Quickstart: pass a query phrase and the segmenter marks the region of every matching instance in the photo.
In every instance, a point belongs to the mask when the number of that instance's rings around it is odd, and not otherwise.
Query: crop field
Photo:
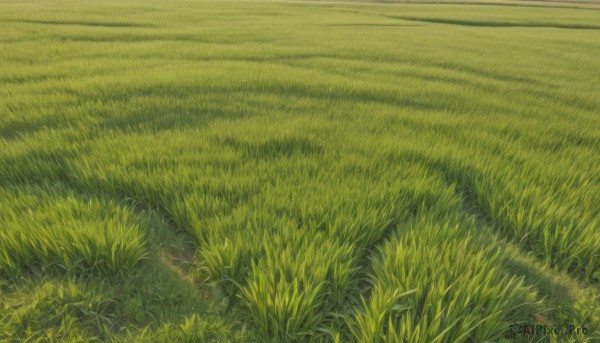
[[[387,2],[144,0],[0,0],[0,342],[457,342],[600,342],[600,0],[526,1],[508,0]],[[553,334],[528,331],[525,325],[556,330]]]

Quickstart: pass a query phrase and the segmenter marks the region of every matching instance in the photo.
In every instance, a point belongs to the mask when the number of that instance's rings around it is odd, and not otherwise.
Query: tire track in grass
[[[195,261],[194,255],[190,250],[188,240],[182,236],[182,228],[175,229],[169,226],[177,232],[165,232],[163,225],[168,225],[174,221],[161,203],[154,203],[142,189],[137,193],[128,192],[125,186],[117,184],[107,188],[100,180],[91,183],[77,175],[77,167],[72,162],[79,160],[81,154],[90,153],[85,147],[77,155],[74,151],[74,147],[64,144],[57,148],[49,144],[35,156],[21,154],[21,150],[13,151],[21,158],[14,157],[21,161],[30,161],[25,164],[14,164],[20,166],[16,171],[9,168],[3,169],[6,173],[2,187],[20,189],[24,187],[47,187],[49,183],[56,182],[60,184],[63,192],[72,193],[83,199],[104,199],[126,208],[137,217],[144,218],[145,224],[140,229],[145,237],[144,242],[151,261],[138,263],[133,270],[129,270],[127,274],[141,275],[145,287],[134,292],[145,298],[144,309],[136,309],[133,303],[129,304],[132,316],[136,315],[135,326],[155,324],[160,324],[156,321],[162,309],[177,312],[177,316],[183,312],[160,302],[176,305],[179,299],[195,299],[179,306],[188,312],[191,307],[195,307],[198,313],[204,308],[222,312],[230,308],[221,306],[224,298],[213,298],[210,294],[210,289],[207,284],[201,283],[191,266]],[[125,294],[130,291],[124,291],[122,301],[138,301]],[[135,283],[133,276],[125,276],[124,282]],[[6,163],[13,161],[7,157],[1,160]],[[73,139],[85,134],[80,131]],[[36,142],[41,145],[47,137]],[[52,173],[48,173],[48,167],[52,167]],[[55,196],[54,192],[49,192],[49,196]],[[146,280],[147,276],[153,280]],[[181,294],[178,298],[174,294]]]
[[[144,260],[140,261],[116,278],[107,278],[95,271],[85,270],[77,274],[77,284],[100,278],[112,288],[122,291],[103,295],[111,297],[109,301],[114,305],[104,317],[111,318],[109,328],[117,330],[126,329],[129,335],[135,334],[140,326],[148,328],[162,324],[161,318],[166,312],[173,317],[184,315],[199,315],[202,320],[199,324],[212,321],[214,316],[239,315],[238,310],[222,297],[211,294],[211,289],[205,281],[201,281],[192,266],[195,262],[195,251],[177,229],[172,227],[169,220],[161,210],[150,204],[123,194],[113,194],[100,189],[92,190],[75,182],[65,174],[55,187],[45,182],[32,186],[28,183],[21,183],[4,186],[20,190],[24,187],[35,189],[51,197],[56,197],[63,193],[68,194],[82,201],[106,201],[127,210],[134,218],[142,233],[145,252]],[[52,282],[53,273],[24,273],[27,281],[36,284],[47,279]],[[238,324],[226,326],[220,329],[239,330]],[[100,338],[107,333],[99,328]],[[147,330],[143,329],[138,333],[145,335]],[[242,323],[241,318],[236,318],[236,323]],[[86,340],[94,337],[87,335]],[[143,283],[144,287],[135,286]],[[109,292],[106,288],[101,292]],[[189,299],[185,303],[181,299]],[[97,333],[93,330],[89,335]],[[58,194],[55,189],[60,189]],[[30,266],[35,271],[36,267]]]
[[[600,306],[600,295],[595,287],[577,281],[573,276],[563,272],[558,272],[526,251],[522,245],[501,239],[502,231],[498,226],[472,197],[470,191],[459,185],[455,188],[457,196],[461,199],[462,215],[488,240],[488,244],[498,251],[502,252],[503,272],[523,279],[523,281],[538,293],[534,299],[532,298],[524,311],[520,313],[521,317],[516,319],[523,321],[528,321],[532,323],[540,323],[540,321],[556,325],[563,323],[577,323],[585,327],[596,327],[600,322],[600,317],[592,315]],[[449,185],[454,184],[460,184],[460,180],[450,177],[446,168],[438,165],[435,167],[443,176]],[[587,341],[585,337],[583,341]]]
[[[288,321],[285,317],[275,316],[279,311],[271,305],[265,311],[264,304],[271,304],[269,300],[273,294],[295,307],[305,302],[300,296],[296,302],[294,293],[290,293],[286,287],[295,285],[297,280],[304,280],[305,289],[309,294],[315,293],[318,300],[314,303],[320,313],[314,322],[308,321],[301,326],[313,331],[317,329],[316,335],[324,335],[318,331],[327,329],[322,325],[337,327],[336,321],[343,309],[354,304],[353,294],[357,289],[354,284],[360,276],[357,272],[359,256],[365,252],[357,246],[359,239],[354,235],[369,232],[369,225],[363,226],[367,223],[346,226],[336,221],[330,222],[325,218],[321,218],[318,213],[314,213],[314,219],[301,214],[297,220],[302,227],[283,230],[271,239],[276,241],[273,245],[268,244],[267,252],[273,251],[274,257],[270,253],[253,268],[247,285],[241,289],[245,297],[252,300],[248,305],[256,322],[257,321],[266,337],[279,337],[290,340],[299,339],[302,335],[295,327],[296,323]],[[303,267],[290,275],[297,275],[293,280],[279,280],[274,282],[278,288],[271,293],[264,293],[268,285],[264,279],[270,279],[273,273],[277,274],[291,267],[294,271],[297,265],[302,265],[310,260],[311,270],[306,276]],[[389,227],[372,228],[377,237],[384,236]],[[291,324],[289,331],[279,332],[277,322],[285,326],[286,322]],[[325,285],[314,288],[314,283],[325,281]],[[326,287],[327,296],[322,294],[318,287]],[[300,256],[294,259],[288,255],[291,251]],[[289,249],[290,242],[302,246]],[[280,241],[276,238],[281,235],[288,236],[293,235]],[[294,232],[302,232],[300,237],[295,237]],[[313,243],[306,245],[309,235]],[[299,311],[306,312],[306,308],[300,306]],[[316,248],[319,253],[309,253]],[[332,220],[337,218],[334,214]]]
[[[555,277],[551,271],[523,254],[519,248],[499,238],[494,226],[471,198],[441,165],[428,161],[424,154],[416,152],[405,152],[403,157],[428,166],[432,172],[443,180],[451,196],[444,203],[455,201],[456,208],[437,214],[441,220],[432,219],[436,213],[426,210],[414,216],[390,237],[380,241],[368,257],[372,265],[369,273],[372,280],[372,288],[362,294],[362,302],[354,316],[347,324],[352,336],[360,341],[381,342],[386,337],[394,337],[403,341],[414,342],[431,341],[435,337],[441,339],[445,334],[442,330],[455,325],[465,325],[461,331],[468,335],[445,338],[458,342],[475,338],[476,341],[502,338],[510,320],[527,320],[534,322],[546,318],[556,323],[575,322],[593,327],[596,319],[579,314],[575,307],[587,309],[582,313],[590,313],[596,304],[596,293],[591,287],[580,292],[568,276]],[[502,276],[487,287],[504,287],[508,293],[498,293],[499,303],[490,303],[491,299],[484,296],[478,299],[484,302],[480,312],[492,311],[483,314],[476,326],[468,328],[477,321],[468,315],[464,317],[456,316],[456,322],[436,322],[435,315],[425,316],[428,311],[434,311],[427,299],[441,296],[435,293],[435,287],[418,289],[416,294],[410,294],[411,287],[404,284],[405,280],[418,280],[426,278],[425,274],[414,279],[414,274],[401,270],[396,270],[388,255],[405,251],[411,253],[401,253],[404,258],[415,258],[431,244],[445,244],[435,250],[443,254],[457,248],[461,255],[449,259],[455,262],[460,260],[463,254],[477,256],[471,263],[480,263],[480,260],[493,261],[494,273]],[[443,274],[451,278],[428,282],[437,282],[442,289],[465,281],[462,269],[454,265]],[[443,268],[445,259],[435,262],[437,257],[431,256],[421,261],[428,261],[425,265],[418,263],[419,268],[428,268],[430,277],[439,272],[435,267]],[[433,303],[446,305],[462,296],[450,288],[447,294]],[[425,233],[414,234],[423,225],[433,225],[437,228],[430,244]],[[543,296],[551,296],[551,302],[542,303],[530,289],[539,286]],[[480,279],[485,273],[485,268],[475,269],[467,273],[471,279]],[[443,239],[438,236],[457,224],[463,229]],[[424,330],[438,333],[432,336],[420,335],[410,329],[412,324]],[[438,315],[445,312],[448,317],[459,314],[448,308],[438,309]],[[464,288],[476,295],[479,285],[465,284]],[[460,314],[479,312],[472,309],[463,308]],[[415,244],[399,248],[394,248],[395,241],[401,244]],[[440,227],[430,223],[445,222],[449,225]],[[390,285],[401,285],[395,291]],[[417,265],[412,261],[409,270]],[[402,307],[412,303],[412,308]],[[432,262],[433,270],[427,264]],[[465,240],[471,242],[465,246]]]
[[[429,216],[430,211],[426,211],[411,223],[399,227],[391,239],[385,242],[371,259],[372,269],[372,290],[367,297],[362,297],[362,304],[347,321],[350,334],[358,341],[380,342],[389,341],[419,342],[442,341],[463,342],[471,340],[484,341],[501,337],[511,313],[519,308],[525,301],[528,291],[518,279],[506,276],[498,263],[501,257],[495,250],[483,247],[480,237],[471,227],[450,215],[445,219]]]
[[[448,182],[456,184],[461,196],[465,201],[467,212],[478,218],[483,218],[492,227],[507,237],[513,240],[519,240],[518,244],[538,255],[543,254],[542,260],[546,263],[569,272],[578,271],[576,277],[591,281],[599,267],[593,252],[598,243],[593,241],[593,237],[582,236],[588,240],[580,242],[581,247],[574,244],[583,233],[593,222],[589,222],[575,223],[571,222],[571,226],[562,226],[560,232],[562,236],[548,236],[553,231],[558,232],[558,227],[554,228],[550,227],[556,220],[560,223],[567,223],[567,219],[548,219],[547,225],[543,225],[539,220],[545,219],[549,212],[543,207],[536,207],[528,208],[524,205],[534,206],[516,196],[507,192],[501,193],[492,199],[487,194],[492,194],[488,187],[493,187],[493,194],[497,194],[499,189],[504,189],[502,180],[496,178],[491,174],[485,177],[480,170],[473,166],[468,166],[464,162],[446,157],[439,157],[429,156],[423,161],[442,173]],[[511,209],[517,212],[516,216],[508,206],[514,201],[518,202],[517,207]],[[529,217],[523,218],[517,215],[523,211],[529,211]],[[412,154],[411,158],[423,160],[423,156]],[[589,260],[583,256],[592,256]],[[489,178],[494,178],[492,184]],[[536,205],[543,206],[544,202]]]
[[[340,329],[344,339],[374,342],[381,342],[397,333],[391,325],[392,322],[396,323],[407,309],[411,314],[428,312],[429,305],[422,303],[429,292],[425,287],[417,290],[417,295],[411,294],[414,290],[404,284],[404,279],[412,277],[408,275],[396,278],[392,276],[396,271],[390,266],[382,267],[387,253],[398,242],[426,220],[433,222],[441,221],[455,213],[460,203],[452,185],[447,185],[439,175],[428,173],[427,170],[432,170],[427,164],[417,161],[410,165],[419,164],[426,168],[423,172],[427,177],[413,187],[403,190],[409,205],[410,213],[401,220],[391,223],[382,237],[369,247],[361,257],[361,268],[359,273],[366,282],[365,287],[356,296],[360,300],[354,307],[340,314],[346,318]],[[418,314],[413,318],[402,324],[408,328],[405,337],[396,336],[396,339],[416,342],[430,340],[434,337],[419,336],[416,332],[411,332],[410,326],[413,319],[417,322],[421,321],[422,329],[429,327],[435,332],[434,323],[430,323]],[[424,250],[428,250],[428,242],[415,237],[415,244],[419,241],[424,245],[409,247],[410,254],[417,255]],[[420,304],[416,308],[406,309],[401,306],[407,299],[417,300]],[[413,264],[409,268],[428,269],[435,268],[434,264]],[[387,158],[390,164],[396,164],[399,157]],[[381,281],[384,276],[387,281]],[[442,286],[446,281],[440,281]],[[416,278],[422,279],[423,275]]]

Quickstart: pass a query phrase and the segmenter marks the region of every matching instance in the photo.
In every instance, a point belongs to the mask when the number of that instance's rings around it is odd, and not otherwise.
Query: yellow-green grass
[[[268,341],[407,342],[590,341],[600,337],[599,289],[600,259],[600,58],[600,2],[523,1],[369,2],[273,1],[3,1],[0,9],[0,341]],[[513,337],[508,329],[513,321],[562,327],[571,324],[588,328],[588,335]]]
[[[50,195],[42,190],[25,188],[25,191],[3,192],[1,205],[4,210],[1,222],[3,229],[0,233],[0,266],[2,273],[14,278],[35,268],[41,268],[43,273],[50,273],[52,268],[68,273],[97,272],[101,274],[114,274],[126,272],[134,268],[146,255],[142,234],[138,226],[132,222],[131,214],[109,202],[87,201],[78,199],[70,195],[63,197]]]

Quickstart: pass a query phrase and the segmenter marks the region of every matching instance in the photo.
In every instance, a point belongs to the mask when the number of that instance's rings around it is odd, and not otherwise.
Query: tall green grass
[[[554,341],[594,341],[598,338],[600,262],[600,157],[600,71],[599,8],[597,3],[496,2],[398,3],[271,1],[149,1],[107,2],[53,0],[37,3],[0,1],[0,311],[0,340],[98,341],[451,342],[492,342],[511,337],[508,326],[514,321],[560,326],[572,324],[589,327],[589,336],[557,337]]]
[[[146,255],[143,235],[132,214],[113,202],[79,199],[72,194],[58,195],[49,195],[39,187],[31,187],[18,191],[3,191],[1,205],[3,209],[0,223],[4,227],[0,234],[0,273],[14,278],[23,276],[24,272],[35,271],[46,273],[97,273],[105,275],[116,275],[131,271]]]
[[[485,247],[461,227],[450,224],[439,226],[422,220],[399,232],[398,237],[385,244],[373,260],[373,290],[369,302],[363,299],[363,306],[349,322],[353,334],[359,341],[372,342],[461,342],[498,340],[506,334],[506,327],[518,318],[517,313],[522,314],[522,307],[531,305],[527,289],[518,279],[506,277],[502,270],[502,253],[491,247]]]

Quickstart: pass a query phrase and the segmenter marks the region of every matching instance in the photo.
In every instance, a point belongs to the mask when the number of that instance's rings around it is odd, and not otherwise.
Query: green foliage
[[[17,1],[0,2],[0,341],[223,342],[490,342],[507,338],[510,321],[582,325],[598,329],[600,257],[600,154],[600,59],[598,3],[475,1],[471,4],[343,3],[264,1],[237,2],[152,0],[140,2],[50,0],[34,4]],[[597,333],[573,340],[595,341]]]
[[[8,298],[3,307],[11,316],[0,316],[3,321],[0,327],[6,337],[19,337],[25,341],[43,342],[50,342],[73,341],[82,342],[101,339],[106,329],[115,324],[115,310],[117,305],[114,300],[73,282],[59,283],[45,282],[27,292],[26,296],[16,296]]]
[[[480,245],[475,243],[474,239],[458,226],[445,225],[440,226],[421,221],[398,232],[398,237],[385,244],[373,260],[373,291],[369,305],[363,302],[364,310],[358,312],[355,319],[350,320],[350,327],[356,327],[354,334],[360,341],[377,342],[458,342],[494,340],[503,336],[517,308],[528,305],[527,289],[517,279],[504,277],[501,272],[502,258],[500,252],[491,253],[490,249],[473,248]],[[432,248],[422,250],[423,245]],[[406,297],[398,296],[401,291]],[[400,310],[408,312],[399,315]]]
[[[179,342],[199,343],[208,342],[237,342],[247,340],[248,336],[245,333],[231,334],[231,328],[221,320],[216,319],[208,320],[204,319],[196,313],[184,318],[182,324],[171,323],[167,323],[156,329],[152,329],[148,327],[138,331],[134,334],[130,332],[129,334],[115,340],[115,342],[156,342],[160,343]]]
[[[18,192],[4,191],[0,200],[3,211],[0,220],[3,229],[0,233],[0,273],[14,278],[22,276],[23,272],[36,270],[46,274],[55,271],[70,273],[98,273],[104,275],[117,275],[132,270],[146,255],[143,236],[131,213],[111,201],[85,200],[79,199],[71,194],[54,196],[44,192],[41,188],[33,187]]]

